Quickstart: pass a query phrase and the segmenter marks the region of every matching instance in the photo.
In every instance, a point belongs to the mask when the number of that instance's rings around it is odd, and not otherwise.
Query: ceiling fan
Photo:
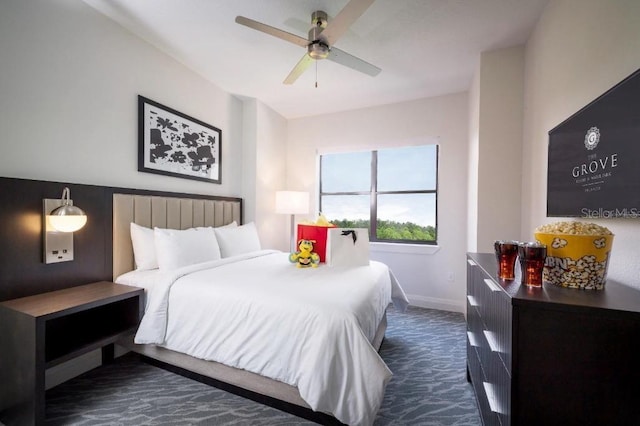
[[[237,16],[235,22],[306,48],[308,50],[285,79],[283,84],[293,84],[297,79],[311,64],[314,60],[327,59],[372,76],[378,75],[381,69],[365,61],[334,47],[334,43],[347,31],[350,25],[354,22],[367,10],[374,0],[351,0],[329,23],[327,13],[320,11],[312,12],[311,21],[312,26],[309,31],[307,39],[242,16]]]

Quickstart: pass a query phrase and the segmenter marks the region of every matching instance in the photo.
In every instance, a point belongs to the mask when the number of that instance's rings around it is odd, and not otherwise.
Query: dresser
[[[604,291],[588,291],[562,288],[546,284],[541,288],[530,288],[519,284],[519,270],[512,282],[497,279],[497,266],[494,254],[468,253],[467,258],[467,377],[472,383],[484,425],[640,425],[640,291],[608,279]]]

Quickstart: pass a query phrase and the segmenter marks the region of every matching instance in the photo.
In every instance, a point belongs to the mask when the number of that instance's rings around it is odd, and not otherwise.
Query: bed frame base
[[[330,414],[313,411],[300,395],[296,387],[244,370],[228,366],[217,362],[198,359],[188,355],[153,345],[139,345],[134,343],[132,335],[122,340],[118,344],[140,355],[145,362],[183,376],[252,400],[317,423],[325,425],[344,425]],[[382,343],[387,326],[386,312],[380,323],[372,344],[378,351]]]
[[[305,407],[250,390],[221,381],[205,375],[194,373],[194,372],[147,356],[141,355],[141,360],[149,364],[205,384],[234,394],[291,414],[322,425],[339,426],[345,425],[331,415],[311,410],[308,406]]]

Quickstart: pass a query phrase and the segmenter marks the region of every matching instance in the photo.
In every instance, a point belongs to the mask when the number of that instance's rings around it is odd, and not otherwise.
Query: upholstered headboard
[[[130,233],[130,223],[133,222],[142,226],[177,229],[184,229],[201,226],[221,226],[235,221],[241,224],[241,199],[223,199],[183,198],[115,193],[113,197],[113,279],[134,269],[134,259]]]

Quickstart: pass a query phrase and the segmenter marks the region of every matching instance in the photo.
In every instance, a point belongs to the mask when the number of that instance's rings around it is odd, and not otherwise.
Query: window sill
[[[397,243],[392,243],[370,242],[370,249],[372,252],[387,253],[414,254],[433,254],[439,251],[440,247],[436,245],[407,244]]]

